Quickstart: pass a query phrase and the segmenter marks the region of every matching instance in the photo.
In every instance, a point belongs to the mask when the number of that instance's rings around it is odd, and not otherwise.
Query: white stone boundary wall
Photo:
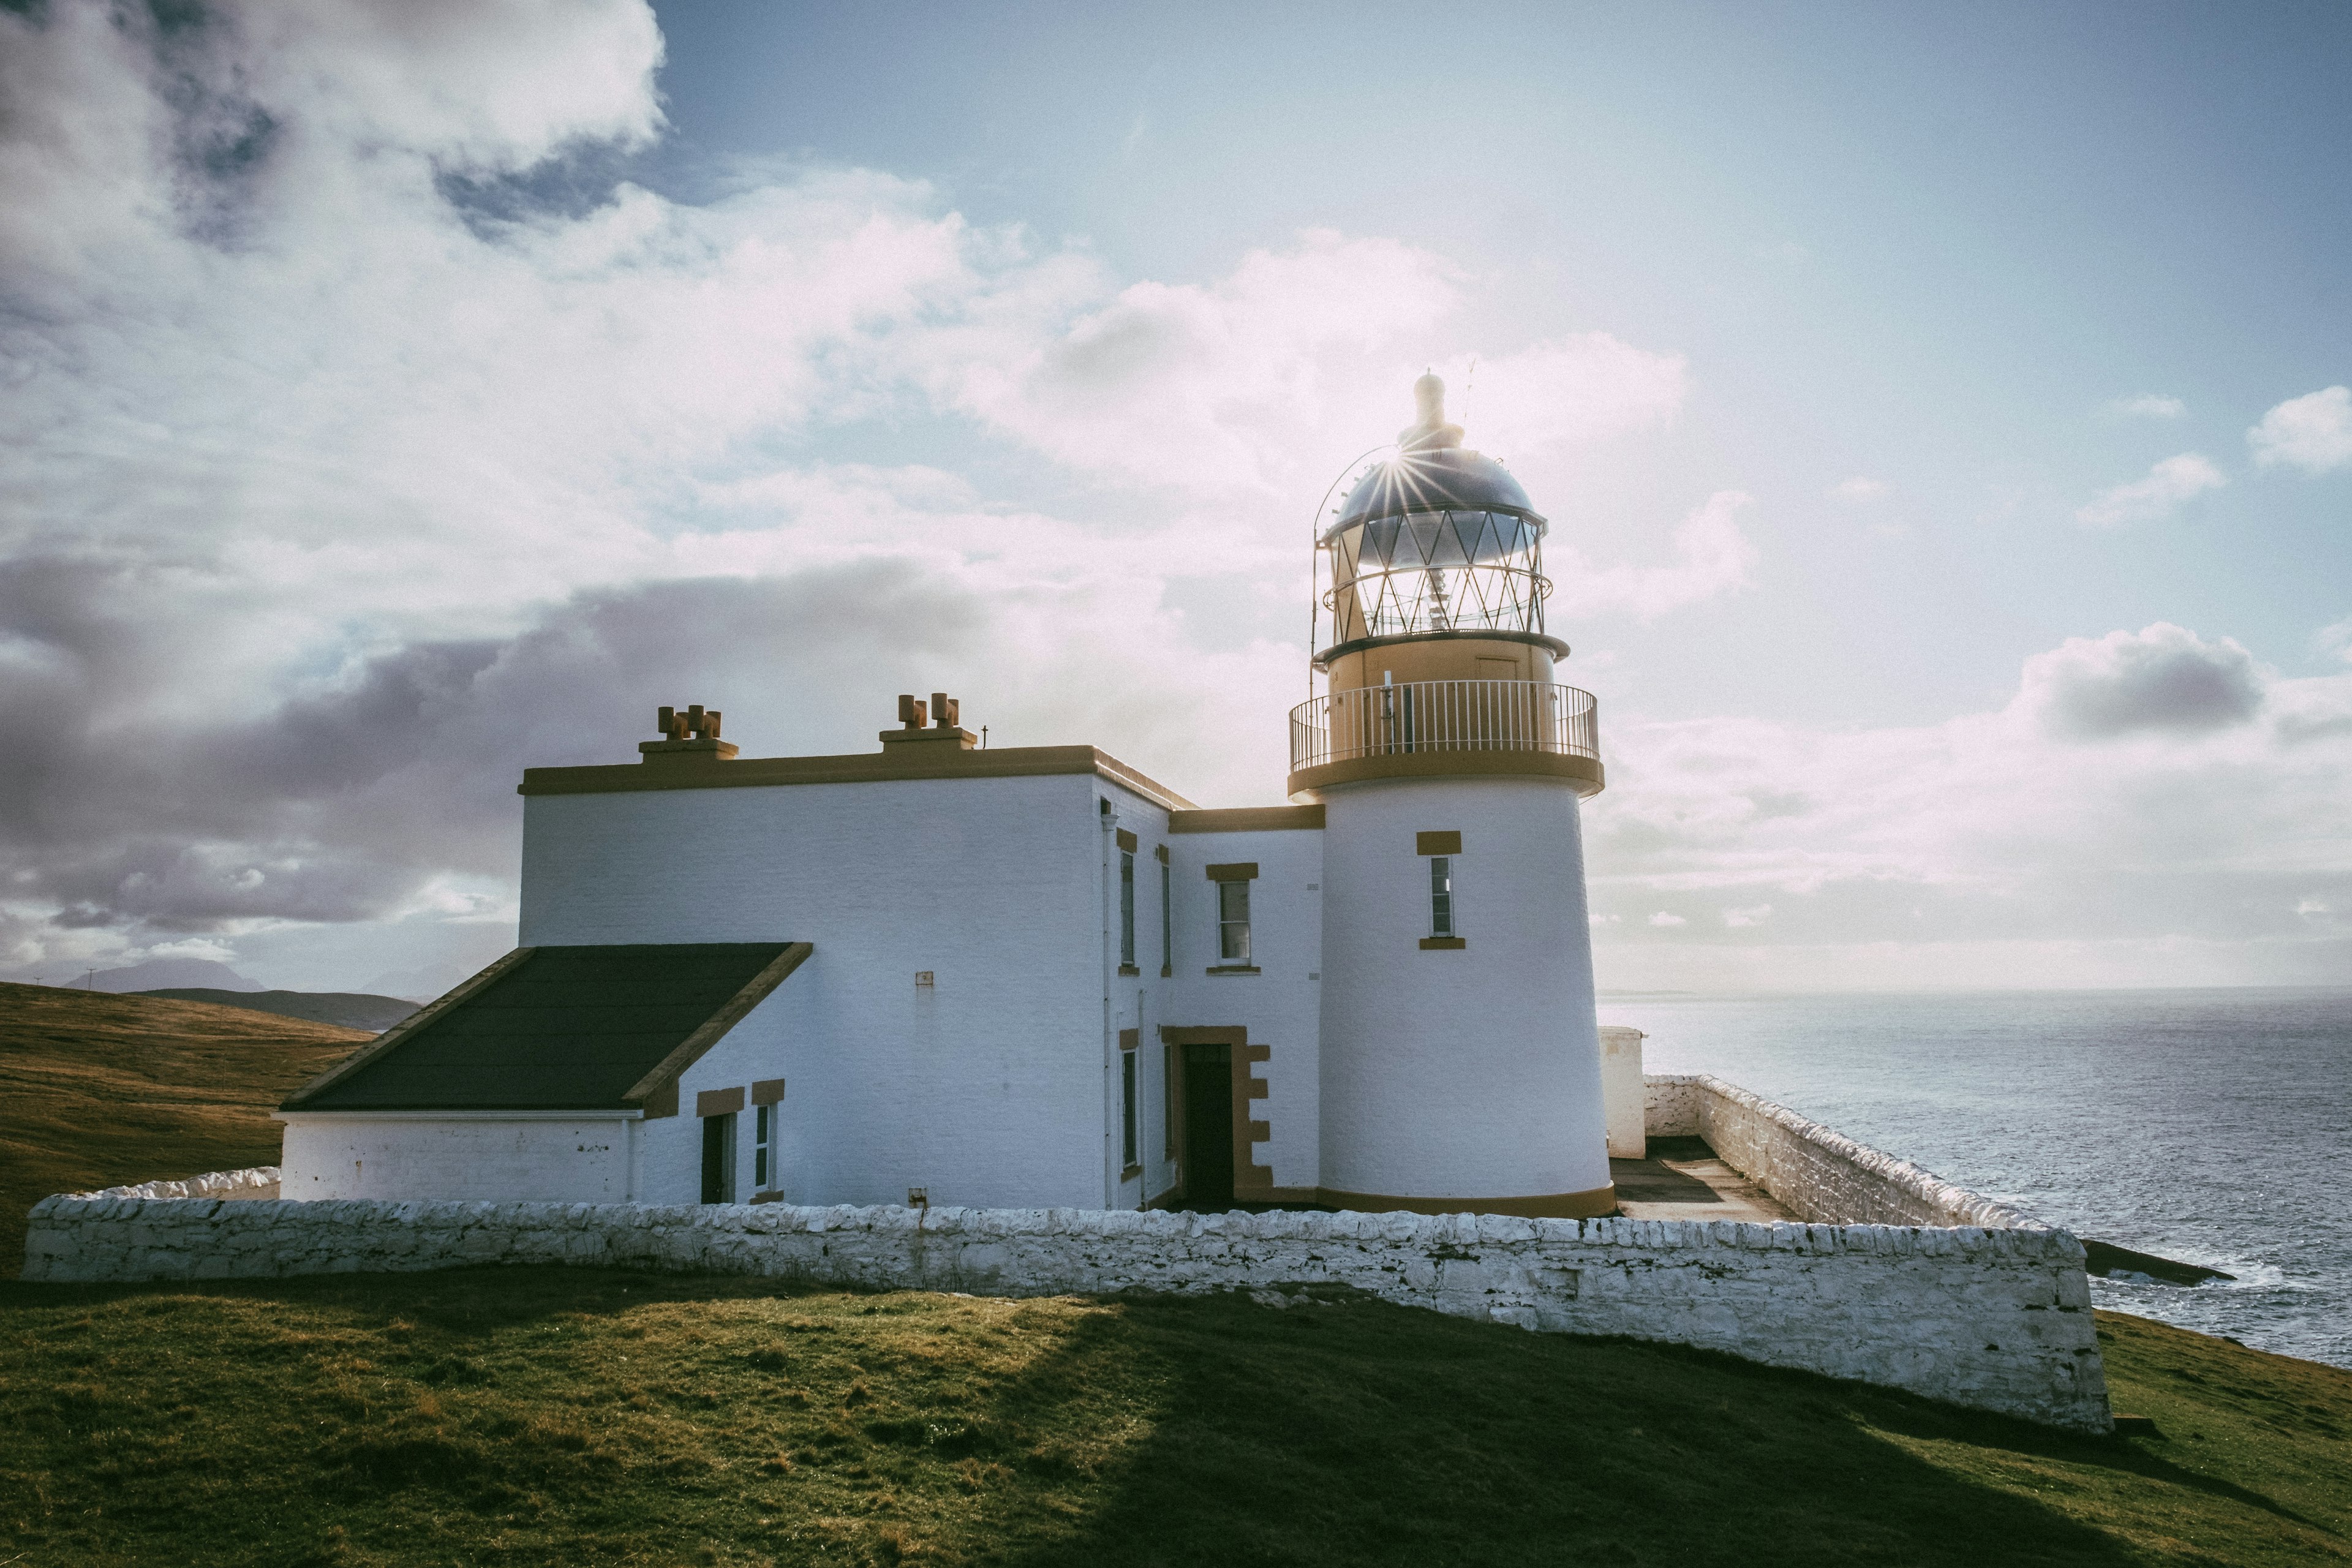
[[[89,1194],[67,1195],[85,1199],[110,1198],[159,1199],[202,1198],[226,1200],[274,1200],[280,1197],[281,1168],[270,1166],[205,1173],[181,1181],[158,1181],[106,1188]]]
[[[1698,1135],[1706,1140],[1717,1154],[1805,1220],[1835,1225],[1883,1225],[2042,1231],[2048,1227],[2021,1211],[1944,1181],[1922,1168],[1838,1134],[1794,1111],[1709,1075],[1649,1075],[1644,1081],[1649,1136]]]
[[[1644,1079],[1645,1137],[1700,1136],[1698,1104],[1702,1095],[1700,1075],[1648,1075]]]
[[[488,1264],[562,1264],[741,1273],[863,1288],[954,1289],[997,1296],[1242,1289],[1272,1305],[1317,1289],[1350,1288],[1400,1303],[1534,1330],[1668,1342],[1885,1386],[2074,1430],[2112,1429],[2080,1245],[2063,1231],[1459,1215],[940,1209],[705,1205],[225,1201],[56,1195],[31,1210],[26,1279],[114,1281],[430,1269]]]

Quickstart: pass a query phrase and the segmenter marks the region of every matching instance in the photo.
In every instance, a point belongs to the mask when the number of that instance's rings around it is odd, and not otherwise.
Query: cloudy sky
[[[1602,983],[1627,990],[2338,983],[2352,975],[2352,13],[2337,5],[1428,7],[926,7],[477,0],[8,0],[0,33],[0,976],[56,978],[157,955],[222,958],[267,984],[431,993],[511,943],[522,766],[629,759],[660,702],[719,706],[748,755],[871,749],[899,690],[954,689],[996,745],[1095,742],[1210,805],[1279,800],[1286,708],[1307,694],[1307,531],[1325,485],[1411,415],[1410,380],[1435,365],[1474,445],[1508,460],[1551,519],[1552,629],[1576,647],[1564,677],[1598,693],[1612,785],[1587,815]]]

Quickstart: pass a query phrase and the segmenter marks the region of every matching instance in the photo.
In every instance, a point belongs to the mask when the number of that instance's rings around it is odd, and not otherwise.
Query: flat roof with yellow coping
[[[1091,773],[1118,784],[1171,811],[1197,810],[1194,803],[1096,747],[1080,745],[964,750],[951,745],[897,745],[875,753],[795,757],[722,759],[708,752],[676,754],[650,752],[642,763],[527,769],[517,792],[526,796],[619,793],[651,790],[780,786],[920,779],[1013,777]]]

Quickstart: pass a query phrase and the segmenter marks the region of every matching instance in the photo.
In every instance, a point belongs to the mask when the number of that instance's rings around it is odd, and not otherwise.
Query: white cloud
[[[1283,721],[1306,651],[1252,632],[1257,601],[1307,602],[1299,508],[1346,458],[1409,419],[1412,375],[1454,345],[1470,281],[1447,258],[1387,238],[1311,231],[1197,284],[1117,279],[1088,253],[969,223],[923,184],[856,169],[757,168],[702,203],[593,176],[602,159],[662,134],[653,15],[635,0],[513,0],[465,6],[229,0],[184,28],[93,0],[0,13],[0,710],[46,742],[0,749],[0,963],[125,953],[163,941],[239,942],[338,922],[474,927],[511,918],[513,773],[523,763],[627,756],[650,703],[709,700],[751,745],[786,752],[871,746],[877,691],[959,689],[1000,743],[1098,741],[1204,799],[1259,799],[1283,777]],[[1486,351],[1455,384],[1497,452],[1555,450],[1663,426],[1685,397],[1685,362],[1594,331]],[[1753,551],[1711,512],[1679,530],[1673,565],[1601,572],[1600,598],[1649,616],[1737,584]],[[1081,498],[1048,510],[959,478],[1010,468]],[[1210,754],[1195,743],[1238,711],[1258,718]],[[846,462],[898,442],[924,460]]]
[[[955,689],[1001,743],[1097,741],[1205,800],[1264,799],[1304,650],[1249,634],[1251,595],[1303,603],[1295,498],[1410,416],[1406,389],[1475,288],[1448,258],[1382,238],[1310,233],[1192,285],[1112,278],[1094,258],[966,222],[923,184],[856,170],[770,171],[702,205],[623,184],[582,212],[533,195],[583,139],[625,144],[659,132],[656,37],[642,5],[229,8],[222,29],[164,40],[130,10],[54,0],[45,24],[0,9],[0,352],[16,375],[0,405],[0,727],[43,743],[0,748],[0,962],[31,964],[349,929],[372,976],[417,961],[375,938],[422,922],[470,957],[511,910],[513,774],[521,764],[625,758],[657,702],[710,702],[753,752],[867,749],[897,689]],[[1599,901],[1725,912],[1595,918],[1608,960],[1652,945],[1738,981],[2252,977],[2349,969],[2336,922],[2293,914],[2299,900],[2352,908],[2352,675],[2283,679],[2229,640],[2157,625],[2038,654],[2002,708],[1907,729],[1610,720],[1611,789],[1589,806]],[[1684,362],[1592,332],[1441,363],[1475,442],[1508,458],[1663,428],[1687,395]],[[1758,557],[1727,490],[1681,521],[1661,562],[1598,563],[1555,545],[1556,612],[1654,616],[1741,590]],[[992,491],[971,451],[1051,465],[1084,499],[1054,510]],[[874,432],[904,428],[922,463],[871,456]]]
[[[1388,356],[1397,343],[1439,321],[1459,303],[1461,282],[1444,258],[1394,242],[1309,230],[1293,250],[1251,252],[1222,283],[1207,286],[1139,283],[1071,321],[1041,320],[1030,310],[990,311],[949,359],[915,373],[944,401],[1076,468],[1213,495],[1313,489],[1375,433],[1410,423],[1409,385],[1423,365]],[[1684,360],[1639,349],[1604,333],[1590,333],[1479,360],[1463,354],[1435,365],[1450,384],[1450,414],[1469,425],[1472,444],[1501,454],[1532,456],[1559,447],[1614,437],[1671,421],[1687,392]]]
[[[1682,356],[1652,353],[1623,342],[1607,333],[1596,332],[1530,345],[1516,353],[1475,362],[1461,355],[1435,366],[1449,384],[1449,415],[1465,426],[1467,444],[1506,458],[1528,458],[1560,447],[1586,444],[1666,426],[1677,416],[1688,393],[1688,369]]]
[[[2086,526],[2113,527],[2166,517],[2193,497],[2227,483],[2223,475],[2209,459],[2197,453],[2185,453],[2158,462],[2144,479],[2111,488],[2077,510],[2076,520]]]
[[[2284,463],[2317,475],[2352,464],[2352,388],[2336,385],[2275,405],[2246,436],[2257,464],[2265,468]]]
[[[1916,727],[1828,727],[1723,717],[1647,723],[1622,714],[1606,732],[1611,787],[1586,805],[1594,901],[1621,907],[1706,897],[1727,911],[1772,905],[1768,942],[1752,928],[1672,936],[1632,923],[1595,933],[1603,984],[1621,987],[2276,984],[2331,982],[2352,969],[2352,942],[2341,924],[2294,912],[2304,900],[2352,908],[2352,672],[2297,679],[2262,668],[2235,643],[2163,625],[2073,641],[2023,661],[2017,689],[2002,706]]]
[[[218,962],[232,962],[236,956],[233,949],[226,943],[210,938],[190,938],[151,945],[139,955],[142,959],[192,959]]]
[[[1883,498],[1891,492],[1892,487],[1885,482],[1872,478],[1858,476],[1847,479],[1832,488],[1830,494],[1834,499],[1853,504],[1865,504]]]
[[[1769,902],[1742,908],[1727,908],[1723,912],[1723,922],[1727,927],[1737,929],[1760,926],[1771,918],[1773,908]]]
[[[2245,722],[2256,715],[2266,684],[2249,652],[2231,638],[2208,641],[2179,626],[2158,622],[2137,633],[2116,631],[2097,639],[2075,638],[2025,661],[2018,707],[2037,715],[2049,733],[2072,740],[2103,740],[2139,732],[2198,732]]]
[[[2352,616],[2321,629],[2314,637],[2314,646],[2322,652],[2332,654],[2348,663],[2352,663]]]
[[[2160,419],[2176,419],[2185,416],[2188,411],[2185,403],[2176,396],[2148,394],[2116,399],[2107,405],[2107,412],[2115,416]]]
[[[1753,499],[1738,491],[1717,492],[1675,528],[1673,538],[1675,560],[1671,565],[1594,567],[1571,545],[1558,542],[1548,548],[1547,569],[1554,583],[1551,614],[1624,613],[1645,622],[1670,612],[1747,587],[1759,552],[1739,525],[1738,514]]]
[[[1072,317],[1057,291],[1023,289],[982,310],[939,352],[919,338],[911,374],[943,401],[1073,467],[1212,493],[1272,488],[1295,477],[1301,451],[1317,449],[1320,418],[1343,407],[1353,436],[1391,426],[1415,368],[1394,365],[1380,375],[1362,366],[1363,357],[1440,320],[1459,300],[1454,270],[1441,257],[1395,242],[1310,231],[1292,251],[1253,251],[1223,282],[1210,286],[1137,282]],[[1356,367],[1356,374],[1334,376],[1339,362]]]

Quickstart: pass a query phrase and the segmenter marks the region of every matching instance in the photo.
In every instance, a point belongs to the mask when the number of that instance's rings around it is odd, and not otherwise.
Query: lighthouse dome
[[[1433,514],[1493,512],[1531,526],[1537,535],[1545,526],[1524,489],[1500,462],[1463,447],[1463,428],[1445,418],[1443,381],[1432,373],[1418,379],[1414,387],[1418,414],[1416,423],[1399,433],[1397,455],[1374,465],[1352,489],[1324,536],[1326,541],[1370,521]],[[1506,527],[1513,534],[1526,531]]]
[[[1326,537],[1370,521],[1417,513],[1446,511],[1498,511],[1543,524],[1524,488],[1501,463],[1481,453],[1457,446],[1403,450],[1391,459],[1375,465],[1349,494]]]

